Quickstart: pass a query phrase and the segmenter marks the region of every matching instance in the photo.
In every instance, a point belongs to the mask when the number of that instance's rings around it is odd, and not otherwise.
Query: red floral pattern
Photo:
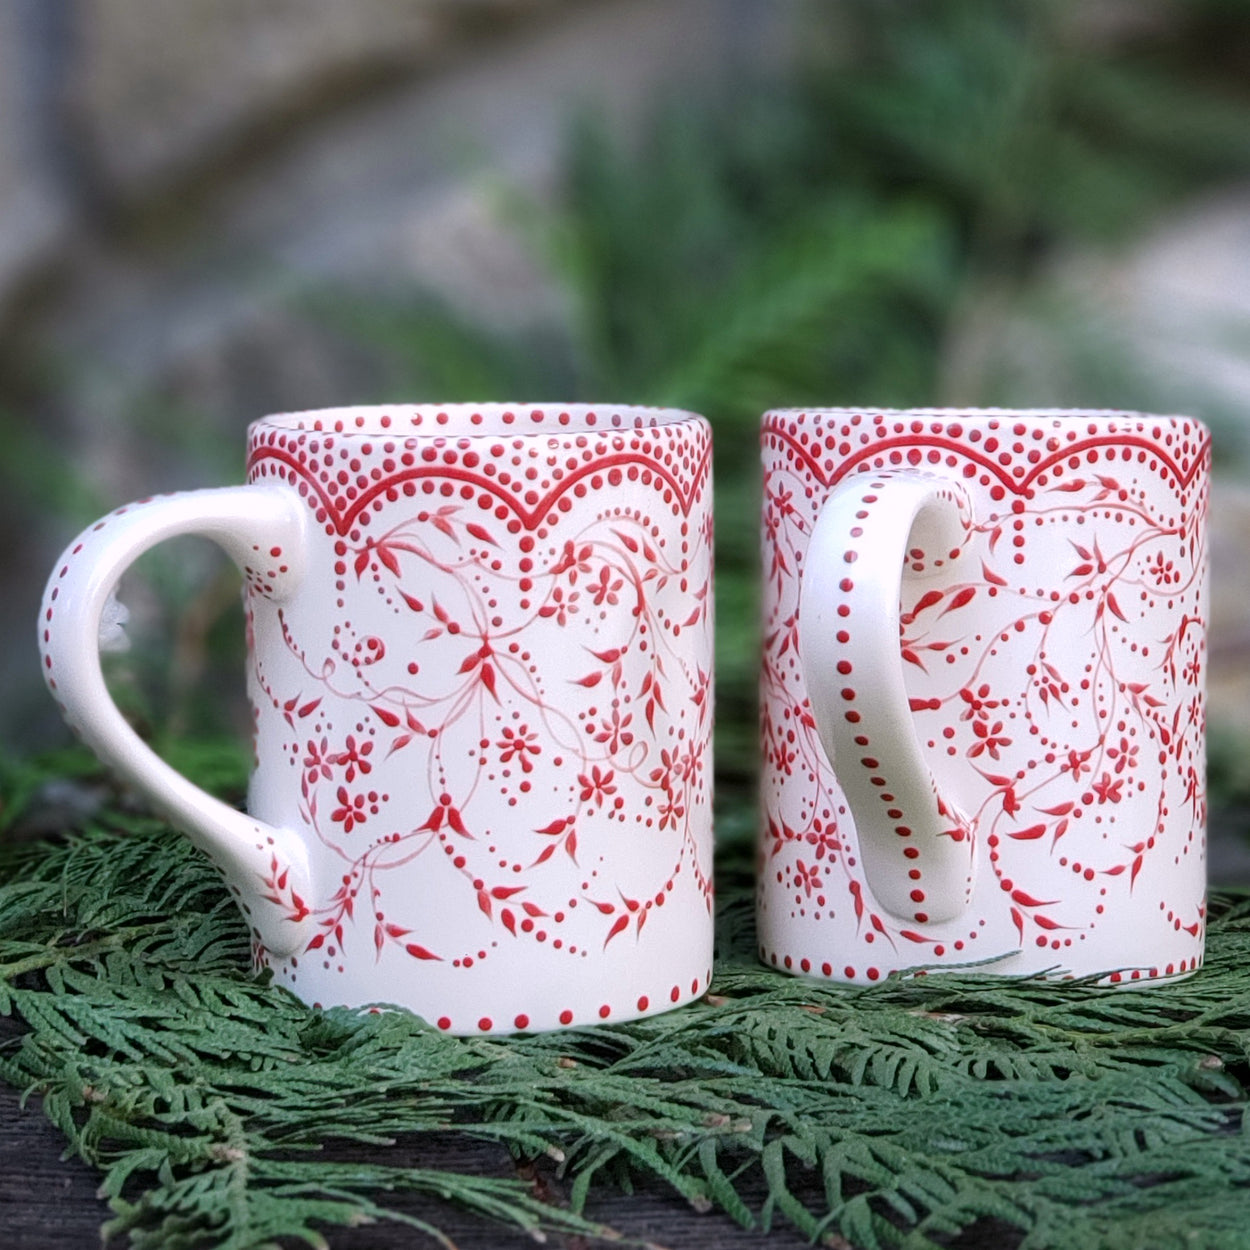
[[[764,814],[758,861],[761,956],[773,965],[855,981],[914,966],[1000,960],[995,970],[1111,973],[1110,980],[1176,975],[1200,964],[1205,914],[1204,693],[1208,436],[1197,422],[1119,414],[825,412],[768,414],[763,427],[765,625],[761,719]],[[951,795],[968,820],[949,834],[972,839],[975,881],[970,905],[956,921],[929,922],[921,900],[914,915],[893,915],[876,903],[857,850],[855,826],[816,729],[798,656],[800,577],[808,539],[830,489],[853,475],[885,476],[917,470],[946,475],[966,488],[974,508],[966,544],[942,574],[903,580],[900,651],[912,713],[939,793]],[[899,837],[898,865],[917,881],[913,899],[925,898],[915,848]],[[868,756],[838,767],[878,767]]]
[[[700,419],[640,410],[573,411],[551,408],[399,409],[268,419],[251,430],[249,482],[283,482],[299,492],[310,510],[309,565],[328,575],[283,599],[252,585],[249,602],[258,764],[251,809],[265,820],[304,829],[322,892],[300,903],[316,921],[308,949],[285,961],[258,947],[255,955],[302,995],[328,1002],[394,996],[450,1029],[495,1031],[637,1015],[689,999],[710,979],[711,525],[708,430]],[[354,989],[366,957],[388,995]]]

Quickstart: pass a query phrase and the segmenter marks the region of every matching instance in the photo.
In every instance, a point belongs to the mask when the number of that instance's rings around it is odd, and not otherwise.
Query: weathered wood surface
[[[68,1250],[99,1245],[100,1226],[109,1214],[106,1205],[95,1196],[99,1177],[80,1160],[62,1160],[66,1140],[44,1116],[34,1099],[24,1109],[17,1091],[0,1084],[0,1242],[11,1250],[48,1250],[60,1246]]]
[[[0,1247],[7,1250],[93,1250],[100,1245],[100,1228],[109,1217],[107,1204],[96,1196],[99,1176],[79,1159],[63,1159],[65,1140],[33,1100],[23,1109],[17,1092],[0,1084]],[[674,1195],[649,1186],[632,1195],[606,1191],[587,1213],[632,1240],[674,1250],[690,1248],[797,1250],[809,1243],[781,1219],[772,1234],[743,1230],[718,1212],[700,1215]],[[422,1198],[396,1196],[392,1204],[405,1212],[438,1223],[460,1250],[535,1250],[535,1239]],[[326,1229],[332,1250],[410,1250],[435,1243],[402,1224],[380,1224],[352,1229]],[[439,1144],[441,1165],[496,1175],[515,1173],[506,1150],[452,1139]],[[551,1236],[545,1244],[551,1250],[591,1250],[595,1243],[576,1237]],[[431,1165],[431,1156],[397,1150],[397,1162]],[[109,1250],[120,1250],[122,1243],[114,1242]]]

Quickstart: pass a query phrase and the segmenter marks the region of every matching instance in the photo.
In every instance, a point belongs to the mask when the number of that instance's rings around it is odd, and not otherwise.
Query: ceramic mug
[[[247,486],[172,494],[119,509],[71,543],[49,582],[39,624],[45,676],[69,720],[97,753],[185,830],[219,866],[253,929],[255,961],[308,1003],[404,1005],[451,1033],[538,1030],[633,1018],[665,1010],[703,993],[711,977],[711,735],[712,653],[710,431],[702,417],[664,409],[540,405],[361,407],[269,417],[250,426]],[[213,537],[243,570],[256,756],[246,815],[204,794],[158,759],[126,725],[103,684],[96,637],[113,588],[129,563],[159,541],[184,532]]]
[[[763,419],[765,628],[762,680],[763,793],[757,907],[761,958],[779,968],[855,982],[875,981],[893,970],[978,964],[980,971],[1139,980],[1191,973],[1202,961],[1205,911],[1204,668],[1208,609],[1206,521],[1211,440],[1197,421],[1111,411],[772,411]]]

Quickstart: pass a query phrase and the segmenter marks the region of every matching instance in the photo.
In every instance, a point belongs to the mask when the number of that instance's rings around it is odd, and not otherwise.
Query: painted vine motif
[[[570,434],[557,427],[549,438],[392,436],[286,435],[263,428],[254,433],[248,480],[276,478],[300,489],[332,550],[333,611],[303,610],[267,602],[274,583],[251,588],[249,627],[269,633],[253,654],[251,686],[262,756],[277,754],[299,775],[298,820],[316,840],[327,897],[289,900],[279,876],[269,882],[270,897],[316,922],[302,959],[332,969],[364,943],[375,952],[467,971],[492,958],[502,943],[526,943],[579,960],[621,943],[640,942],[657,909],[693,894],[710,915],[711,513],[706,494],[710,445],[703,427],[628,428]],[[460,946],[430,912],[455,908],[477,914]],[[394,885],[417,860],[430,883],[417,903]]]
[[[1196,966],[1204,921],[1201,876],[1206,808],[1204,771],[1205,549],[1207,438],[1196,422],[1165,429],[1139,421],[907,419],[898,414],[775,415],[766,422],[764,506],[765,636],[761,696],[764,814],[759,857],[762,955],[772,962],[838,977],[876,979],[888,968],[975,960],[1032,948],[1059,966],[1113,967],[1079,951],[1138,914],[1174,933],[1178,958],[1124,975],[1169,975]],[[904,581],[900,644],[912,714],[940,793],[956,796],[978,850],[980,879],[968,919],[929,925],[921,903],[913,917],[892,916],[876,906],[856,854],[853,826],[817,733],[797,662],[799,578],[808,537],[828,488],[851,473],[882,474],[911,468],[939,469],[964,482],[974,496],[976,516],[965,547],[943,580]],[[898,870],[920,874],[901,857]]]

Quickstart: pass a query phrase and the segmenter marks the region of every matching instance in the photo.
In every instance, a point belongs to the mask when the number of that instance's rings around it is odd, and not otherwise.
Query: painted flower
[[[1167,559],[1162,551],[1156,551],[1153,560],[1147,561],[1147,569],[1157,586],[1161,588],[1179,582],[1180,578],[1180,573],[1175,567],[1174,561]]]
[[[1070,773],[1073,780],[1078,780],[1086,772],[1091,771],[1088,761],[1092,754],[1092,750],[1078,751],[1074,749],[1069,749],[1066,762],[1061,766],[1060,773]]]
[[[563,626],[567,623],[567,619],[578,611],[577,602],[581,593],[573,590],[566,595],[564,589],[557,586],[552,592],[551,600],[539,609],[539,616],[546,618],[555,617],[558,625]]]
[[[974,718],[983,719],[986,711],[995,709],[1003,705],[1004,700],[990,698],[991,688],[988,683],[982,683],[975,691],[969,687],[962,688],[959,692],[959,696],[966,705],[960,719],[966,720]]]
[[[514,758],[524,773],[530,773],[534,767],[529,755],[538,756],[541,752],[541,748],[538,744],[538,733],[529,731],[527,724],[522,724],[514,731],[510,726],[502,728],[502,739],[495,743],[500,750],[500,759],[502,764],[509,764]]]
[[[594,741],[601,744],[606,744],[609,753],[615,754],[623,747],[628,747],[633,743],[635,735],[628,727],[634,718],[632,712],[623,715],[615,699],[609,715],[601,720],[599,731],[594,734]]]
[[[814,890],[819,890],[823,885],[818,865],[807,865],[803,859],[797,859],[794,870],[794,878],[796,886],[803,889],[806,896],[810,897]]]
[[[344,750],[329,758],[329,762],[339,766],[346,766],[345,778],[349,782],[355,781],[357,774],[366,775],[372,771],[372,765],[366,757],[373,752],[373,743],[369,741],[358,744],[353,735],[348,735]]]
[[[319,743],[310,739],[305,746],[306,753],[303,762],[308,782],[312,782],[322,778],[329,780],[332,775],[331,766],[335,761],[335,757],[328,752],[328,739],[323,736]]]
[[[608,796],[616,793],[617,788],[614,783],[614,770],[601,770],[598,765],[593,765],[589,774],[579,774],[578,779],[582,787],[579,799],[583,802],[594,802],[596,807],[600,807]]]
[[[567,572],[571,584],[576,582],[579,573],[588,574],[591,570],[590,559],[593,550],[590,545],[582,545],[579,549],[571,539],[565,541],[561,556],[551,570],[552,575],[558,575]]]
[[[336,797],[339,805],[331,813],[331,820],[342,825],[345,833],[350,833],[355,826],[364,824],[370,815],[376,815],[378,811],[378,795],[374,791],[352,795],[345,786],[339,786]]]
[[[606,564],[600,568],[598,579],[591,583],[590,591],[595,606],[602,606],[605,602],[611,605],[615,605],[620,601],[617,592],[623,587],[623,578],[612,578],[612,570]]]
[[[692,738],[687,743],[681,757],[680,769],[683,779],[688,783],[693,783],[703,771],[705,763],[705,753],[701,745]]]
[[[670,828],[676,829],[680,821],[684,817],[685,809],[684,805],[677,796],[670,793],[666,797],[660,808],[659,815],[659,828],[663,830]]]
[[[797,751],[788,739],[778,736],[775,740],[769,753],[771,762],[775,768],[785,776],[792,775],[792,766],[797,757]]]
[[[973,732],[977,739],[969,749],[968,754],[973,759],[986,752],[994,761],[999,759],[999,747],[1010,746],[1012,739],[1003,735],[1004,723],[996,720],[991,726],[989,720],[979,719],[973,723]]]
[[[674,773],[678,766],[676,751],[671,752],[666,748],[662,748],[660,754],[660,766],[652,770],[650,774],[650,781],[659,788],[667,792],[671,792]]]
[[[778,489],[769,491],[769,504],[782,518],[788,518],[796,513],[793,501],[793,490],[784,486]]]
[[[815,825],[803,835],[803,839],[806,843],[814,848],[814,856],[819,860],[828,857],[832,859],[835,853],[842,850],[842,845],[833,826]]]
[[[1121,736],[1118,746],[1108,748],[1108,757],[1115,761],[1115,774],[1122,774],[1126,768],[1131,769],[1136,768],[1139,749],[1137,743],[1130,743],[1127,737]]]
[[[1118,803],[1122,799],[1121,789],[1124,783],[1124,777],[1112,778],[1108,772],[1104,772],[1100,779],[1092,783],[1092,788],[1097,797],[1100,804],[1109,802]]]

